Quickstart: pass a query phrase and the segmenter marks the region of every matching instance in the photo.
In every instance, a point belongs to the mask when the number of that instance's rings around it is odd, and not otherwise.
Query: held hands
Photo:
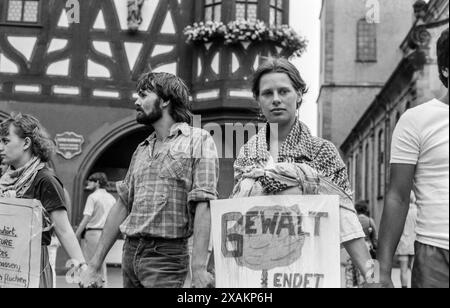
[[[394,288],[394,286],[392,280],[389,281],[376,283],[368,283],[364,285],[364,288],[369,289],[389,289]]]
[[[395,287],[390,276],[391,275],[382,275],[379,280],[380,281],[375,281],[367,280],[366,278],[367,283],[364,286],[364,288],[370,289],[381,288],[387,288],[385,289],[395,288]]]
[[[83,270],[81,268],[79,288],[103,288],[104,280],[103,282],[101,270],[99,270],[95,269],[92,265],[85,265]]]

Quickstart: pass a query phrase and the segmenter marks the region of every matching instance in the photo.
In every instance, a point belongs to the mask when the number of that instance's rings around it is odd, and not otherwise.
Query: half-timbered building
[[[284,54],[284,49],[272,42],[264,41],[227,45],[222,41],[191,45],[187,43],[183,30],[194,22],[209,21],[261,20],[269,24],[288,24],[289,0],[40,0],[0,0],[0,120],[12,112],[30,113],[40,119],[58,144],[58,153],[54,161],[55,168],[72,198],[71,220],[73,224],[79,223],[87,193],[84,188],[87,177],[93,172],[102,171],[107,173],[111,181],[121,180],[126,173],[131,156],[137,146],[151,132],[136,123],[134,108],[136,80],[146,71],[174,73],[184,79],[190,85],[194,113],[201,116],[202,124],[216,123],[210,127],[215,133],[227,123],[247,123],[257,121],[257,107],[250,90],[250,76],[259,64],[262,56]],[[221,197],[227,197],[233,185],[232,157],[221,159],[221,177],[219,190]],[[215,137],[221,156],[225,157],[226,147],[222,139],[216,133]]]

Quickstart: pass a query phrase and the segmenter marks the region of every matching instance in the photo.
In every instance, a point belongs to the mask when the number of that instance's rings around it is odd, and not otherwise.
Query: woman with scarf
[[[340,196],[340,234],[341,242],[367,280],[370,281],[374,274],[374,265],[364,240],[365,235],[360,224],[352,201],[350,188],[346,168],[336,148],[332,143],[312,136],[307,126],[297,119],[297,112],[301,105],[303,96],[306,92],[306,85],[295,66],[287,60],[270,58],[259,67],[253,78],[253,93],[268,123],[264,128],[243,147],[239,156],[235,163],[235,180],[236,184],[232,198],[239,198],[268,195],[291,195],[302,194],[309,195],[316,194]]]
[[[0,160],[9,167],[0,179],[0,197],[7,198],[14,198],[35,199],[40,201],[43,207],[44,217],[42,241],[40,288],[52,288],[53,282],[52,274],[47,247],[51,242],[51,230],[55,232],[62,245],[74,262],[80,264],[80,268],[85,264],[85,260],[73,230],[69,222],[63,186],[52,170],[46,166],[50,159],[53,151],[53,143],[37,119],[29,115],[13,115],[0,124]]]

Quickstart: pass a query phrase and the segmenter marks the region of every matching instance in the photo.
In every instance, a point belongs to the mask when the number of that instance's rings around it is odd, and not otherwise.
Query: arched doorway
[[[85,189],[87,179],[92,173],[99,172],[107,173],[110,183],[108,190],[115,195],[115,182],[122,180],[125,176],[129,166],[132,156],[138,145],[146,139],[152,131],[148,128],[137,124],[133,117],[117,125],[98,141],[90,150],[87,154],[80,167],[74,182],[73,208],[71,215],[71,220],[73,225],[77,225],[81,220],[86,200],[90,192]]]
[[[142,128],[120,138],[110,145],[104,152],[99,155],[87,173],[87,177],[81,180],[84,188],[87,178],[92,174],[98,172],[103,172],[108,176],[109,184],[107,190],[117,198],[115,183],[124,179],[126,175],[132,156],[138,145],[142,142],[149,136],[149,132],[148,128]],[[83,188],[82,198],[80,206],[73,210],[77,213],[76,219],[78,223],[82,217],[82,213],[85,202],[90,192]]]

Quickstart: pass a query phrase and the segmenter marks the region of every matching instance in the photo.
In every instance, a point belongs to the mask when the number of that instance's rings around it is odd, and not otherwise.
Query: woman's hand
[[[102,288],[104,283],[103,279],[102,281],[102,276],[101,269],[97,269],[91,265],[89,265],[81,272],[80,277],[80,285],[79,283],[80,288]]]

